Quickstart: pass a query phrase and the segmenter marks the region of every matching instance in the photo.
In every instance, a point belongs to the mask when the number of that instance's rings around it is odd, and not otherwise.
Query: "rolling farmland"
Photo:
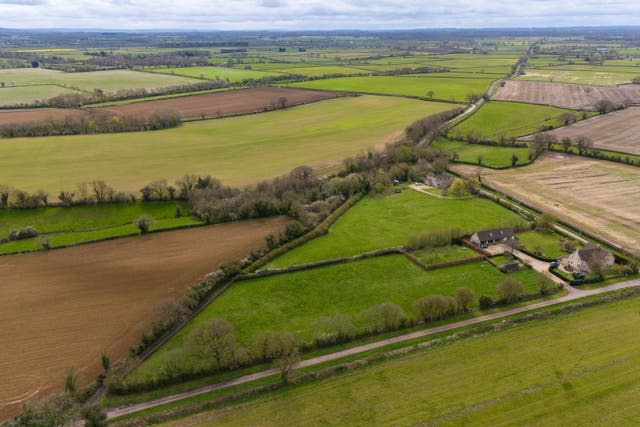
[[[7,139],[0,146],[0,182],[27,190],[42,189],[56,194],[63,189],[74,189],[79,182],[101,179],[120,191],[137,191],[151,181],[161,179],[175,180],[187,173],[209,174],[231,185],[243,185],[283,174],[296,167],[304,164],[320,168],[335,165],[345,157],[369,149],[379,148],[398,137],[407,125],[413,121],[431,114],[451,109],[451,104],[426,102],[401,98],[365,96],[343,98],[257,115],[188,123],[178,128],[152,132]]]
[[[152,321],[163,314],[158,311],[166,301],[181,297],[188,288],[223,262],[245,256],[253,249],[263,244],[265,235],[279,231],[288,220],[284,218],[273,218],[130,238],[35,254],[0,257],[0,270],[4,279],[0,282],[0,320],[4,326],[0,335],[0,372],[17,372],[0,382],[0,418],[16,413],[22,404],[4,405],[15,398],[39,391],[38,396],[53,388],[60,388],[66,367],[75,366],[84,382],[99,374],[100,353],[106,351],[114,360],[126,355],[129,346],[137,344],[142,332],[148,329]]]

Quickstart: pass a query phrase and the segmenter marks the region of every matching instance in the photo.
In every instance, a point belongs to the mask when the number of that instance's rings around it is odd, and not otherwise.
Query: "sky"
[[[50,28],[135,29],[236,30],[267,30],[274,29],[297,30],[384,29],[521,27],[613,26],[626,25],[638,25],[640,21],[640,6],[636,0],[501,0],[278,0],[0,0],[0,28]]]

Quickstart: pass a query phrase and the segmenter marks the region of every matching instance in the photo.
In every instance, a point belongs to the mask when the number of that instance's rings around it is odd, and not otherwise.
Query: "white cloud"
[[[0,0],[0,26],[12,28],[87,28],[252,30],[263,29],[396,29],[450,27],[510,27],[608,25],[636,25],[640,17],[640,9],[635,1],[607,0],[567,0],[560,2],[549,0],[507,0],[500,2],[493,0],[405,0],[401,2],[388,0],[209,0],[47,0]]]

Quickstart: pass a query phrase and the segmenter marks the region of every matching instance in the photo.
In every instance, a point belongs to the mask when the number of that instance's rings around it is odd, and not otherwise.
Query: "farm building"
[[[599,264],[601,270],[605,270],[609,268],[614,264],[615,260],[614,256],[608,251],[598,246],[588,244],[582,248],[577,250],[570,255],[561,259],[561,266],[567,271],[588,274],[592,273],[590,266],[594,265],[595,263]]]
[[[491,245],[500,243],[504,243],[515,240],[516,238],[513,228],[501,228],[495,229],[482,231],[478,231],[471,236],[470,241],[475,245],[481,247],[487,247]]]

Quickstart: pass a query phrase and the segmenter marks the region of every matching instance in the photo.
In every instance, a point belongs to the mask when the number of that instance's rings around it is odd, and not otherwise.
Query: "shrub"
[[[348,341],[352,339],[356,336],[356,328],[353,323],[352,318],[348,315],[340,313],[337,313],[332,316],[322,317],[316,320],[315,324],[317,330],[315,334],[314,341],[315,345],[320,346]]]
[[[389,302],[385,302],[365,310],[361,314],[361,318],[366,325],[369,332],[379,332],[395,330],[402,326],[406,319],[404,312],[401,307],[396,304]]]
[[[484,295],[481,295],[479,299],[479,306],[481,310],[485,310],[490,308],[493,307],[494,303],[492,298],[488,296]]]
[[[459,312],[459,307],[455,299],[451,297],[447,297],[439,295],[431,295],[419,299],[414,302],[414,309],[419,319],[425,321],[431,321],[443,319],[451,316]]]
[[[33,238],[38,236],[38,232],[33,226],[28,226],[24,228],[19,230],[13,230],[9,233],[8,238],[9,241],[23,240],[26,239]]]
[[[499,296],[501,302],[510,303],[514,302],[521,298],[524,293],[524,289],[523,284],[511,277],[506,277],[498,284],[496,289]]]
[[[451,244],[460,239],[466,233],[460,228],[455,227],[447,229],[434,230],[415,235],[411,235],[408,240],[407,247],[412,250],[418,250],[428,248],[443,247]]]
[[[145,214],[139,217],[135,220],[134,219],[133,225],[137,227],[140,230],[141,234],[145,234],[149,232],[151,227],[155,221],[153,217],[150,216]]]
[[[456,296],[455,296],[458,306],[461,311],[468,311],[471,305],[475,299],[475,293],[470,289],[465,287],[461,287],[456,289]]]

